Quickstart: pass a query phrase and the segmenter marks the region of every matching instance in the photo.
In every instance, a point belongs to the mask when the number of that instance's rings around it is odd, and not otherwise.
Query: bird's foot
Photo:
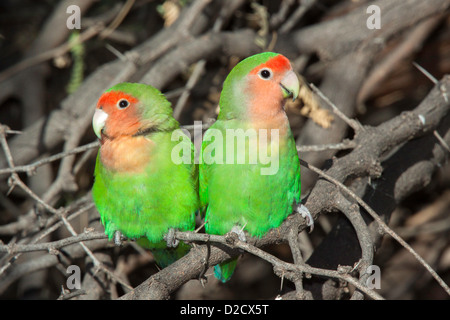
[[[237,226],[233,226],[231,230],[233,233],[237,234],[239,240],[246,242],[246,237],[242,227]]]
[[[175,229],[173,228],[169,228],[168,232],[164,235],[164,240],[166,241],[167,245],[167,247],[171,248],[175,248],[178,246],[179,242],[179,240],[175,238]]]
[[[309,226],[310,230],[309,232],[312,232],[314,228],[314,220],[311,214],[307,208],[302,204],[297,204],[294,208],[294,212],[301,214],[304,219],[305,219],[308,226]]]
[[[125,239],[124,235],[119,231],[117,229],[114,233],[114,244],[117,246],[122,246],[123,244],[123,240]]]

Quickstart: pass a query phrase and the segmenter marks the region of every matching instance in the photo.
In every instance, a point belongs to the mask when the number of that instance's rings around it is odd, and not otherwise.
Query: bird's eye
[[[261,70],[260,69],[259,75],[261,78],[267,80],[271,78],[272,77],[272,73],[270,69],[266,68],[265,68]]]
[[[129,106],[129,102],[125,99],[121,99],[118,103],[117,106],[120,108],[118,109],[123,109]]]

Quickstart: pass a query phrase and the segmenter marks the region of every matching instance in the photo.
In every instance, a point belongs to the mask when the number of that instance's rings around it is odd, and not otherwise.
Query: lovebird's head
[[[172,109],[170,103],[159,90],[149,85],[134,83],[120,83],[107,90],[100,98],[96,107],[92,122],[94,131],[97,136],[102,142],[106,139],[114,139],[121,136],[135,136],[142,135],[157,131],[168,130],[177,123],[172,116]]]
[[[265,52],[248,57],[235,66],[225,80],[220,100],[220,104],[221,116],[225,118],[245,117],[256,113],[269,116],[283,110],[285,99],[289,98],[296,99],[299,93],[300,87],[299,81],[288,59],[283,55],[271,52]]]

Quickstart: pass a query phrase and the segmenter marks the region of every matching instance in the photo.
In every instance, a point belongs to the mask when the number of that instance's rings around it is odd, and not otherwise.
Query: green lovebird
[[[101,143],[96,162],[94,183],[92,193],[94,202],[100,214],[101,220],[110,239],[122,235],[128,238],[137,240],[139,244],[151,250],[157,263],[164,268],[187,253],[190,248],[187,244],[165,241],[165,235],[177,229],[183,231],[195,229],[195,215],[199,208],[198,189],[198,167],[194,163],[194,147],[189,138],[182,133],[178,122],[173,118],[171,105],[160,91],[148,85],[133,83],[120,83],[107,90],[99,99],[93,119],[93,128]]]
[[[248,57],[236,65],[225,80],[219,103],[220,111],[216,122],[206,131],[203,139],[199,175],[199,192],[201,205],[205,210],[205,229],[207,233],[221,235],[231,231],[237,232],[241,240],[245,240],[243,229],[251,236],[261,237],[271,229],[278,227],[293,210],[301,213],[311,226],[313,220],[306,207],[300,208],[300,164],[296,146],[284,108],[285,100],[291,96],[294,100],[299,94],[299,81],[288,59],[281,54],[266,52]],[[215,266],[215,276],[223,282],[229,280],[235,269],[237,258]]]

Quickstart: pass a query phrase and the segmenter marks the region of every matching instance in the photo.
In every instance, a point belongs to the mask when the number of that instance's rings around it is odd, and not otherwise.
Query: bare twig
[[[363,128],[361,124],[356,120],[348,117],[333,103],[313,84],[311,83],[310,85],[314,92],[330,106],[335,114],[341,118],[348,125],[356,132],[357,132],[364,129]]]
[[[200,78],[204,70],[206,64],[206,60],[202,59],[196,64],[188,81],[174,109],[173,115],[175,119],[179,119],[182,111],[190,95],[190,93],[193,88]]]
[[[29,174],[33,173],[38,167],[51,162],[59,160],[69,155],[80,153],[100,146],[99,141],[94,141],[94,142],[75,148],[71,150],[59,153],[39,160],[27,165],[17,166],[10,168],[4,169],[0,169],[0,174],[10,174],[14,172],[25,172]]]
[[[444,281],[422,257],[408,244],[395,232],[383,221],[365,202],[352,191],[340,182],[338,181],[321,170],[301,160],[302,165],[313,171],[326,179],[337,186],[340,190],[352,197],[362,207],[367,211],[374,220],[378,223],[379,227],[393,238],[413,255],[417,259],[420,264],[426,268],[426,269],[446,292],[450,296],[450,288]]]
[[[288,33],[299,21],[310,8],[315,5],[316,1],[317,0],[298,0],[298,7],[291,16],[280,28],[280,33]]]
[[[437,138],[439,142],[442,146],[443,148],[449,152],[450,152],[450,148],[449,146],[439,133],[435,130],[433,131],[433,135]]]
[[[135,1],[136,0],[127,0],[125,4],[122,7],[117,15],[108,27],[102,31],[98,36],[102,39],[106,38],[120,25],[127,15],[131,9]]]
[[[329,150],[343,150],[352,149],[356,147],[356,142],[352,140],[345,139],[343,142],[335,144],[317,145],[305,145],[297,146],[297,150],[300,152],[317,152]]]
[[[38,251],[49,251],[56,250],[72,244],[92,240],[103,239],[107,239],[107,237],[104,233],[100,232],[84,232],[84,233],[74,236],[51,242],[46,243],[26,244],[18,244],[4,245],[0,245],[0,252],[11,254],[31,252]]]
[[[249,243],[240,240],[231,233],[224,236],[205,234],[198,234],[190,232],[176,232],[175,237],[180,240],[189,242],[191,241],[212,242],[219,243],[223,245],[231,245],[232,247],[240,249],[259,257],[271,263],[273,266],[286,271],[286,275],[289,272],[305,273],[328,277],[341,279],[350,283],[372,298],[378,300],[383,298],[377,294],[377,293],[360,284],[356,279],[347,274],[344,274],[338,271],[316,268],[301,264],[291,264],[285,262]]]
[[[69,293],[63,292],[61,294],[58,298],[57,300],[68,300],[77,297],[81,295],[85,295],[86,293],[86,291],[84,290],[76,290],[74,291]]]
[[[101,30],[105,29],[103,24],[96,24],[80,34],[79,42],[75,43],[73,41],[69,41],[57,47],[41,53],[35,56],[28,58],[5,70],[0,73],[0,82],[4,81],[19,72],[32,66],[62,55],[65,53],[70,51],[76,44],[85,42],[98,34]]]
[[[288,243],[291,250],[294,262],[294,264],[298,265],[299,264],[304,264],[304,262],[300,249],[299,244],[299,240],[298,235],[296,230],[292,229],[291,229],[288,236]],[[306,298],[306,296],[305,292],[303,288],[303,283],[302,278],[303,276],[304,275],[300,274],[298,275],[292,279],[295,285],[296,289],[296,293],[299,298],[302,299]]]
[[[384,60],[375,67],[364,83],[359,93],[357,98],[360,103],[367,99],[369,95],[382,81],[388,77],[393,70],[395,70],[394,66],[403,60],[413,55],[417,51],[421,49],[423,42],[427,39],[429,35],[446,15],[444,14],[439,14],[423,21],[408,33],[407,35],[400,45],[395,48]],[[419,66],[414,62],[412,63],[419,68]]]
[[[100,269],[113,279],[119,283],[125,288],[129,290],[133,289],[129,284],[113,272],[111,271],[105,266],[97,259],[92,251],[87,247],[83,241],[78,242],[80,245],[86,253],[92,260],[94,264],[94,266]],[[77,237],[78,235],[71,225],[64,216],[60,216],[60,217],[67,229],[72,235],[72,236]]]

